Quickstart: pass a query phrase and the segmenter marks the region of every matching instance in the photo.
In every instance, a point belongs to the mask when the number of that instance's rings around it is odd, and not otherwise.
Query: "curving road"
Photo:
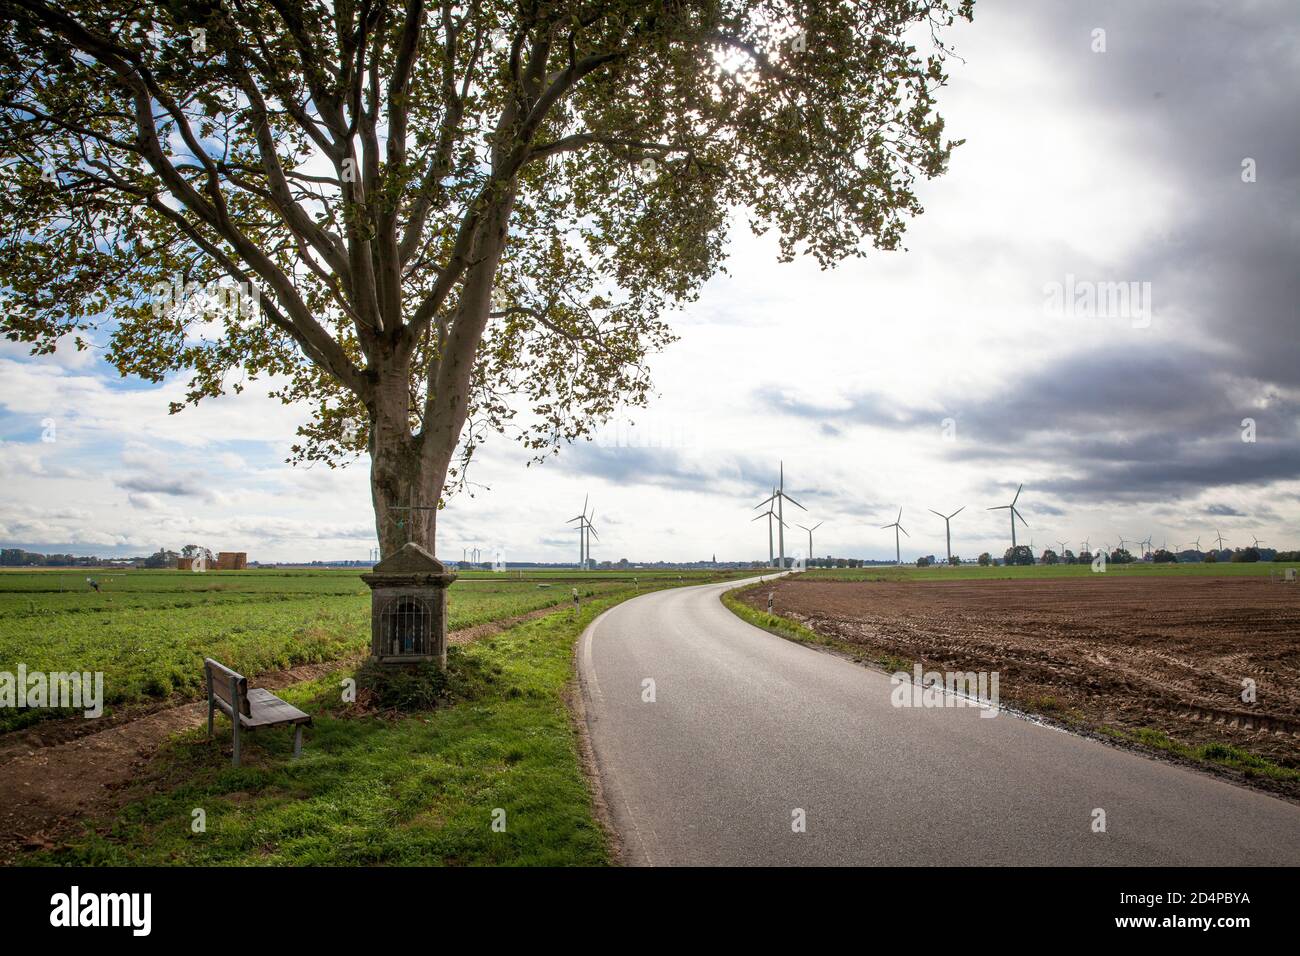
[[[580,663],[587,718],[605,795],[629,863],[656,865],[1009,865],[1300,865],[1300,806],[1004,714],[983,719],[977,707],[901,708],[892,707],[889,677],[840,658],[778,638],[737,619],[718,600],[733,583],[658,591],[620,604],[595,620],[581,639]],[[1106,832],[1093,832],[1094,810],[1105,810]],[[794,832],[795,810],[802,810],[807,829]],[[644,701],[646,679],[653,680],[654,702]]]

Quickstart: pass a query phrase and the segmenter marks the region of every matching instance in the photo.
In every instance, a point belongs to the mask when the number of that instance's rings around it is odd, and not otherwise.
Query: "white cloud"
[[[1128,350],[1195,349],[1227,364],[1231,351],[1221,328],[1238,317],[1206,316],[1198,282],[1218,282],[1200,264],[1153,258],[1204,225],[1187,217],[1202,195],[1221,195],[1220,171],[1183,158],[1192,144],[1179,124],[1177,74],[1145,58],[1164,41],[1166,25],[1157,15],[1123,4],[1106,8],[1112,52],[1094,57],[1077,9],[989,3],[951,36],[967,63],[953,62],[951,86],[939,97],[950,135],[968,139],[954,154],[951,171],[920,192],[928,211],[909,228],[906,253],[874,253],[825,273],[809,260],[779,266],[775,241],[735,230],[728,267],[675,322],[682,339],[651,362],[659,395],[630,430],[606,432],[604,446],[564,451],[565,460],[525,469],[526,453],[502,438],[488,444],[471,472],[477,487],[439,515],[439,551],[450,559],[475,546],[520,560],[575,560],[576,536],[566,523],[589,493],[597,511],[598,559],[752,558],[766,556],[765,523],[750,521],[784,458],[788,490],[808,507],[819,553],[892,557],[893,537],[879,529],[904,507],[905,557],[941,551],[943,523],[925,510],[968,507],[953,523],[954,548],[966,556],[1007,547],[1004,513],[984,511],[1027,483],[1023,501],[1036,545],[1145,536],[1206,543],[1214,521],[1243,541],[1250,532],[1285,547],[1300,531],[1297,483],[1215,488],[1187,502],[1059,501],[1035,484],[1100,467],[1085,451],[1048,457],[1007,447],[996,460],[960,461],[942,438],[941,412],[952,409],[963,441],[963,413],[989,394],[1012,394],[1034,370],[1104,347]],[[184,382],[126,388],[84,353],[32,360],[0,344],[0,410],[6,415],[0,465],[7,492],[0,506],[0,536],[7,542],[76,542],[95,547],[200,544],[249,552],[253,559],[364,558],[374,539],[366,461],[344,469],[284,465],[303,412],[266,398],[267,383],[171,417],[166,403],[183,398]],[[1067,321],[1045,315],[1042,286],[1069,273],[1086,279],[1158,281],[1155,323],[1143,331],[1123,321]],[[831,409],[866,391],[893,409],[934,409],[933,427],[908,431],[836,419],[816,422],[774,411],[755,397],[763,389]],[[1232,119],[1263,136],[1282,122],[1270,111],[1251,117],[1244,102]],[[1228,397],[1251,408],[1263,401],[1249,380]],[[1193,71],[1199,54],[1189,47],[1166,57]],[[1184,30],[1205,13],[1165,10]],[[41,420],[57,423],[56,443],[40,443]],[[1223,407],[1224,428],[1236,427],[1240,409]],[[1205,515],[1217,502],[1245,517]],[[787,551],[807,540],[792,526]],[[1225,92],[1216,102],[1219,117],[1234,101]],[[75,503],[76,516],[52,507],[54,502]]]

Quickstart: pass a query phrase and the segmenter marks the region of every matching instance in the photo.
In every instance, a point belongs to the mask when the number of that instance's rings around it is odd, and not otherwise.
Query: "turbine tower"
[[[783,461],[780,461],[779,485],[770,497],[755,507],[760,509],[764,504],[774,503],[777,510],[778,527],[777,531],[780,563],[779,568],[785,570],[784,529],[789,526],[783,521],[783,502],[787,500],[804,511],[808,510],[791,497],[784,493]]]
[[[963,506],[950,515],[945,515],[932,509],[928,509],[933,513],[942,518],[945,522],[947,549],[947,555],[948,563],[951,564],[952,555],[951,544],[950,520],[962,511],[965,506]]]
[[[1012,544],[1013,550],[1016,546],[1016,530],[1015,521],[1018,517],[1027,528],[1027,523],[1020,514],[1015,506],[1023,487],[1023,482],[1019,487],[1011,503],[1005,506],[997,506],[985,510],[1009,510],[1010,513]]]
[[[825,522],[823,520],[810,528],[802,525],[797,525],[808,533],[808,551],[807,560],[811,561],[813,553],[813,532]]]
[[[593,563],[591,556],[591,538],[594,537],[599,541],[599,536],[595,531],[593,521],[595,512],[593,507],[590,514],[585,520],[584,523],[586,527],[587,539],[586,555],[587,565],[583,569],[588,571]]]
[[[910,536],[901,525],[901,519],[902,509],[900,506],[898,517],[894,523],[882,526],[882,529],[894,528],[896,540],[896,563],[901,565],[901,548],[899,536],[900,530],[904,536]]]
[[[584,497],[584,505],[581,514],[570,519],[566,523],[578,522],[580,550],[579,567],[586,571],[586,559],[587,555],[586,546],[587,513],[589,498],[589,494]]]
[[[767,511],[762,513],[751,520],[756,521],[766,517],[768,520],[769,542],[769,567],[775,565],[775,558],[773,532],[772,520],[777,517],[776,513],[770,503]],[[773,494],[774,498],[776,490],[774,487]]]

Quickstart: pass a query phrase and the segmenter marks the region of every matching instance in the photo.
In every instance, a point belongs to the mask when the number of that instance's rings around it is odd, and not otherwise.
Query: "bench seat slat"
[[[262,688],[255,688],[248,691],[248,701],[252,715],[246,717],[241,715],[241,726],[249,728],[302,723],[311,724],[311,716]]]

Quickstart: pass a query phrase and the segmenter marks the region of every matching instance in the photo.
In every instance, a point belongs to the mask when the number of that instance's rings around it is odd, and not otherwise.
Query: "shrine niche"
[[[443,564],[415,543],[407,543],[394,554],[375,564],[370,573],[361,576],[372,592],[372,658],[381,664],[396,664],[434,660],[444,667],[446,662],[446,588],[457,578]]]

